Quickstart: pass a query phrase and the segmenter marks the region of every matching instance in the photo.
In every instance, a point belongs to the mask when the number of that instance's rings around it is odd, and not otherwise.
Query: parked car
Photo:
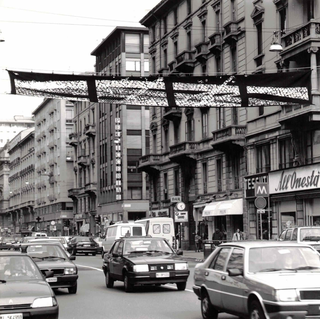
[[[94,256],[97,254],[98,247],[99,245],[94,241],[92,237],[80,236],[74,236],[68,243],[68,247],[67,249],[70,254],[75,255],[78,253],[83,253],[86,255],[90,254]]]
[[[239,241],[228,243],[220,244],[207,258],[204,262],[196,265],[194,272],[194,282],[193,291],[201,301],[202,318],[218,318],[219,311],[246,318],[278,318],[315,318],[320,316],[320,266],[319,253],[312,247],[306,244],[273,241]]]
[[[187,281],[189,274],[188,263],[181,258],[182,251],[174,251],[165,239],[148,236],[142,237],[123,237],[115,241],[109,252],[104,255],[103,264],[102,268],[105,276],[105,283],[108,288],[112,288],[115,280],[124,281],[124,288],[126,292],[132,292],[135,285],[163,285],[169,283],[173,283],[177,285],[178,290],[185,290]]]
[[[68,256],[65,251],[62,247],[61,243],[54,242],[48,243],[42,243],[40,240],[38,241],[22,244],[20,248],[22,252],[26,253],[33,258],[42,272],[45,273],[49,270],[53,270],[53,277],[47,279],[52,288],[56,289],[59,288],[67,288],[70,294],[75,294],[77,290],[78,270],[76,265],[71,261],[77,258],[74,256]]]
[[[303,226],[305,227],[301,227],[289,228],[283,231],[279,237],[280,242],[281,241],[290,241],[299,243],[303,243],[311,245],[319,252],[320,252],[320,227],[314,226]]]
[[[59,315],[59,307],[54,293],[36,264],[30,256],[19,252],[7,251],[2,251],[0,254],[0,305],[0,318],[17,318],[15,319],[29,318],[58,319]],[[54,274],[49,270],[45,275],[49,279]]]

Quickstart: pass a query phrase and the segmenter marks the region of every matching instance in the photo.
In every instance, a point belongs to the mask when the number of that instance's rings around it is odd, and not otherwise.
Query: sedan
[[[83,253],[86,255],[90,254],[94,256],[98,253],[97,252],[99,246],[91,237],[79,236],[75,236],[68,242],[68,246],[67,250],[73,255],[75,255],[78,253]]]
[[[255,241],[245,241],[221,244],[210,254],[204,262],[196,265],[194,273],[194,282],[193,291],[201,301],[201,311],[203,319],[212,318],[217,319],[219,312],[225,312],[242,317],[279,319],[290,318],[320,318],[320,265],[319,254],[313,247],[302,244],[283,242]]]
[[[76,265],[72,261],[77,257],[73,256],[68,256],[65,251],[62,247],[61,243],[43,243],[42,244],[40,240],[37,242],[22,244],[20,248],[22,252],[24,252],[31,256],[37,264],[41,271],[45,273],[49,270],[53,271],[53,277],[47,279],[47,280],[53,289],[62,288],[67,288],[70,294],[75,294],[77,290],[78,270]]]
[[[181,291],[185,290],[187,281],[189,274],[188,263],[178,255],[182,255],[182,251],[175,252],[164,238],[148,237],[132,237],[123,237],[115,241],[109,252],[104,254],[103,264],[102,268],[105,276],[105,281],[107,288],[112,288],[115,281],[119,280],[124,282],[124,288],[127,293],[133,291],[134,286],[147,285],[163,285],[169,283],[173,283],[177,285],[177,289]]]
[[[9,319],[13,318],[18,319],[28,318],[33,319],[57,319],[59,316],[59,307],[54,293],[36,264],[30,256],[16,252],[0,252],[0,319]],[[52,272],[47,272],[48,279],[52,276]]]
[[[14,248],[15,239],[12,237],[3,237],[0,243],[0,250],[9,250]]]

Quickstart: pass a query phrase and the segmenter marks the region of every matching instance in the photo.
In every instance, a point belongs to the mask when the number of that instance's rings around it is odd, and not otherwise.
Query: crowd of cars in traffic
[[[127,233],[114,239],[109,251],[103,251],[104,239],[87,236],[59,237],[35,236],[2,240],[0,255],[0,319],[23,319],[27,313],[29,318],[59,318],[59,307],[55,295],[55,289],[67,289],[70,294],[77,294],[78,268],[74,262],[77,254],[93,255],[102,254],[102,267],[106,288],[111,289],[116,281],[123,282],[125,292],[133,292],[137,286],[175,284],[179,292],[185,290],[190,273],[188,263],[183,257],[183,251],[174,249],[166,239],[147,235],[132,235]],[[200,311],[204,319],[211,318],[216,319],[221,312],[228,313],[244,318],[278,318],[282,319],[301,318],[320,318],[320,252],[320,227],[300,227],[287,230],[281,234],[278,241],[264,240],[228,242],[218,245],[203,262],[195,264],[193,281],[193,291],[200,301]]]

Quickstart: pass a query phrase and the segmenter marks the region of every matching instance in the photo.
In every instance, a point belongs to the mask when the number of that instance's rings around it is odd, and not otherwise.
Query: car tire
[[[250,305],[250,312],[249,314],[250,318],[265,319],[266,319],[265,315],[260,304],[257,300],[253,300]]]
[[[188,283],[184,282],[178,282],[180,283],[176,283],[178,291],[184,291],[186,288],[186,284]]]
[[[129,282],[129,278],[127,274],[125,274],[124,277],[124,286],[125,292],[132,292],[133,290],[133,285]]]
[[[114,280],[111,276],[109,271],[106,271],[105,278],[106,287],[109,288],[113,288],[114,284]]]
[[[209,297],[207,293],[205,293],[201,300],[201,311],[203,319],[217,319],[218,317],[218,312],[212,305]]]
[[[70,294],[76,294],[77,292],[77,283],[73,286],[68,288],[69,295]]]

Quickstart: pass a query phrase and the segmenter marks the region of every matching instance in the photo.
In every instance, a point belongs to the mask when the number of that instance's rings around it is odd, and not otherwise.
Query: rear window
[[[133,236],[142,236],[142,227],[132,227]]]
[[[163,224],[163,233],[166,234],[170,234],[171,232],[171,225],[169,224]]]

